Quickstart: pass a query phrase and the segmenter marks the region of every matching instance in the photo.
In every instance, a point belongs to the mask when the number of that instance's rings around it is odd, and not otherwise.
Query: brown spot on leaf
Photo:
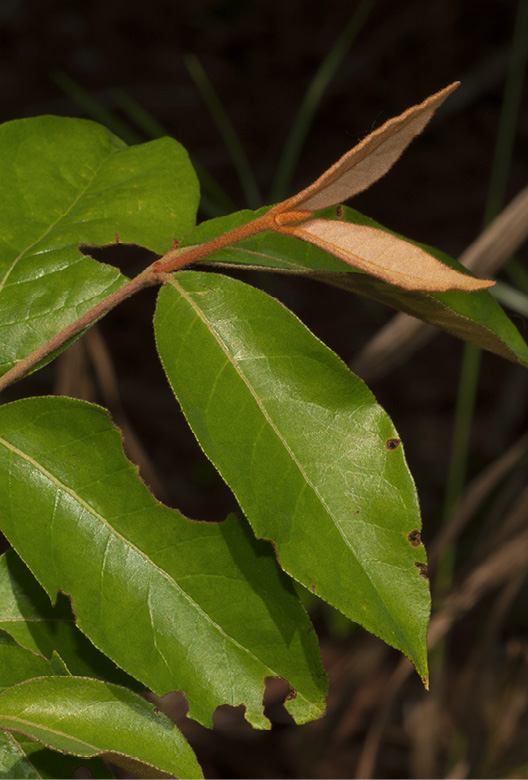
[[[317,589],[317,587],[314,583],[311,587],[311,590],[314,595]]]
[[[397,438],[390,438],[386,441],[385,445],[388,450],[395,450],[401,443],[401,439]]]
[[[338,205],[336,208],[336,215],[338,219],[342,219],[344,215],[344,209],[343,205]]]
[[[415,547],[420,546],[422,542],[420,532],[416,529],[415,529],[408,534],[408,540],[414,548]]]
[[[415,562],[414,564],[415,566],[419,571],[420,576],[427,580],[429,579],[428,574],[428,569],[427,564],[420,562]]]

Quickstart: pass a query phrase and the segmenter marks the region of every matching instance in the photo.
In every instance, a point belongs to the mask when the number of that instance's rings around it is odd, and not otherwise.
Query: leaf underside
[[[314,246],[291,237],[268,231],[215,253],[206,259],[214,267],[234,266],[253,269],[305,275],[367,297],[428,322],[459,338],[521,365],[528,365],[528,347],[515,326],[493,296],[486,289],[469,293],[454,291],[439,293],[404,290],[353,268],[344,262]],[[232,215],[207,221],[196,227],[186,238],[182,245],[201,243],[249,221],[269,210],[265,208],[256,212],[242,211]],[[392,233],[375,221],[345,206],[342,219],[353,224],[364,225]],[[444,253],[428,246],[418,244],[439,260],[457,270],[463,267]],[[337,219],[335,209],[328,209],[317,214],[326,219]]]
[[[365,190],[387,173],[410,143],[425,127],[437,109],[458,86],[460,82],[456,82],[432,95],[421,103],[406,110],[400,115],[389,120],[371,133],[327,170],[314,182],[300,192],[285,201],[281,210],[286,211],[302,210],[315,211],[336,205]]]
[[[450,290],[460,290],[468,292],[493,286],[494,281],[478,279],[471,275],[454,270],[417,245],[404,241],[385,231],[367,226],[357,225],[343,220],[311,219],[302,224],[283,228],[281,232],[311,243],[356,268],[399,288],[413,291],[418,290],[429,292],[444,292]]]

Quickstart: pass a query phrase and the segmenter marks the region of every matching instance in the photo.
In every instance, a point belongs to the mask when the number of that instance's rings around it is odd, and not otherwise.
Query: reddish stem
[[[307,211],[285,212],[282,204],[278,204],[263,215],[208,242],[178,249],[176,242],[166,254],[125,285],[94,306],[75,321],[63,329],[20,361],[0,378],[0,391],[26,374],[48,356],[91,325],[124,300],[145,287],[166,282],[166,274],[185,267],[226,247],[267,230],[275,230],[279,232],[284,225],[306,219],[313,214]]]

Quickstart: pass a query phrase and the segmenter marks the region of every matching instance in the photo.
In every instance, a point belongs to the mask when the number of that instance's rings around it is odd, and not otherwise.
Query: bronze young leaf
[[[370,134],[329,168],[314,182],[299,193],[280,204],[280,211],[306,210],[313,211],[337,205],[366,189],[387,173],[416,135],[422,131],[436,110],[458,86],[460,82],[455,82],[418,105],[408,109],[401,115],[391,119]]]
[[[274,207],[269,214],[274,216],[276,231],[290,235],[313,244],[353,266],[396,286],[411,290],[434,291],[459,290],[470,291],[486,288],[494,284],[492,280],[482,280],[450,268],[422,249],[381,230],[336,220],[310,219],[299,225],[291,224],[311,216],[310,212],[339,204],[370,186],[387,172],[416,135],[421,132],[436,110],[458,85],[456,82],[387,122],[368,136],[333,165],[314,182],[299,193]]]
[[[299,226],[288,226],[286,233],[314,244],[325,251],[343,260],[350,265],[392,284],[410,290],[433,291],[459,290],[470,291],[486,288],[494,284],[493,281],[480,279],[452,269],[419,247],[379,229],[345,222],[322,219],[312,219]]]

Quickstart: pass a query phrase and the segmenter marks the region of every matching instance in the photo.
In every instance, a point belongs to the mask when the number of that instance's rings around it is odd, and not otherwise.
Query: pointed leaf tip
[[[312,219],[298,226],[286,226],[281,231],[313,244],[327,252],[343,260],[348,264],[392,284],[405,289],[435,292],[443,292],[450,290],[472,291],[493,286],[493,281],[479,279],[452,269],[416,245],[401,239],[385,231],[367,226],[323,219]]]
[[[397,160],[416,135],[422,131],[437,109],[458,86],[460,82],[456,82],[434,94],[421,103],[408,109],[399,116],[391,119],[374,131],[343,156],[314,182],[296,195],[280,204],[277,210],[281,212],[301,209],[310,211],[314,211],[339,204],[366,189],[385,174]]]

